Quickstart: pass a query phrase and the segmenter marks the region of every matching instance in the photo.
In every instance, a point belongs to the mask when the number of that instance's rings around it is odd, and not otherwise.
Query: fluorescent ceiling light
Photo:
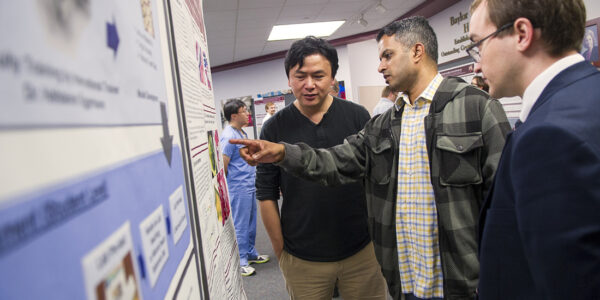
[[[334,33],[345,21],[331,21],[329,22],[320,22],[299,24],[281,25],[277,25],[273,27],[268,40],[269,41],[296,39],[304,38],[306,36],[311,35],[319,37],[323,37],[328,36]]]

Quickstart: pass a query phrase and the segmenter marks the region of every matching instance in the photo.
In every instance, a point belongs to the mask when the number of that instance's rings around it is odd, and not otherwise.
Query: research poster
[[[111,1],[50,0],[46,1],[0,1],[0,94],[2,98],[0,113],[0,260],[0,299],[204,299],[202,284],[203,275],[193,234],[194,223],[185,168],[186,162],[179,131],[179,119],[170,62],[164,1],[158,0]],[[221,221],[226,211],[227,207],[221,203]],[[216,180],[207,184],[210,188],[219,187]],[[211,169],[207,163],[205,173],[210,176]],[[214,220],[220,220],[215,209]]]
[[[208,54],[201,2],[200,0],[169,0],[174,44],[177,59],[175,63],[179,81],[179,90],[182,100],[182,113],[186,130],[191,173],[194,196],[195,210],[199,224],[204,265],[209,293],[211,299],[246,299],[239,269],[239,254],[229,207],[228,190],[223,166],[222,155],[219,149],[219,121],[212,88],[212,79],[210,71],[210,59]]]

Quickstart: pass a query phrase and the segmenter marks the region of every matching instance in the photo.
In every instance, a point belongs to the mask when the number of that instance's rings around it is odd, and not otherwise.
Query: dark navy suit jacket
[[[480,265],[479,298],[483,300],[494,299],[562,299],[600,299],[600,73],[587,62],[582,62],[565,69],[551,81],[537,100],[525,122],[508,136],[491,190],[482,208],[479,231],[480,235],[479,245]]]

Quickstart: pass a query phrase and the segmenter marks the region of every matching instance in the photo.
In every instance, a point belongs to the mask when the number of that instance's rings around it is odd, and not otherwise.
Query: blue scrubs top
[[[242,130],[239,131],[228,124],[222,134],[220,140],[220,144],[222,153],[228,156],[230,160],[228,167],[227,181],[230,192],[242,189],[248,191],[250,188],[253,192],[255,189],[255,167],[249,165],[242,159],[239,153],[239,149],[245,146],[242,145],[230,144],[229,139],[247,139],[247,134]]]

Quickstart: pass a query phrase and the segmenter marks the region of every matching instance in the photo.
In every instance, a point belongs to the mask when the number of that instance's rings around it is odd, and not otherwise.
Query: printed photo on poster
[[[230,211],[231,211],[229,202],[228,193],[225,175],[224,174],[224,170],[221,169],[218,174],[217,178],[218,188],[217,193],[219,196],[221,207],[222,221],[222,225],[224,225],[230,215]]]
[[[85,280],[87,298],[100,300],[109,299],[137,300],[141,298],[136,271],[136,265],[133,257],[135,257],[132,240],[130,223],[127,222],[89,253],[82,260],[82,264]]]
[[[151,1],[149,0],[140,0],[140,3],[142,15],[143,20],[144,28],[153,38],[154,36],[154,30],[152,12]]]
[[[106,276],[96,287],[96,296],[98,300],[111,299],[135,300],[140,299],[137,290],[135,276],[133,269],[133,263],[131,254],[129,251],[123,259],[121,263]]]
[[[218,168],[218,159],[219,159],[217,151],[218,148],[215,147],[215,140],[213,135],[213,131],[208,131],[207,134],[207,138],[209,155],[211,170],[211,174],[213,178],[216,176]]]
[[[199,78],[200,82],[204,85],[210,90],[212,90],[212,85],[210,79],[211,78],[210,73],[210,68],[208,64],[208,60],[206,51],[202,49],[200,42],[196,42],[195,47],[196,55],[196,59],[198,66]]]
[[[224,225],[230,214],[230,208],[224,169],[219,146],[219,142],[218,131],[207,131],[208,141],[208,145],[211,167],[211,173],[214,181],[215,205],[219,222]]]

